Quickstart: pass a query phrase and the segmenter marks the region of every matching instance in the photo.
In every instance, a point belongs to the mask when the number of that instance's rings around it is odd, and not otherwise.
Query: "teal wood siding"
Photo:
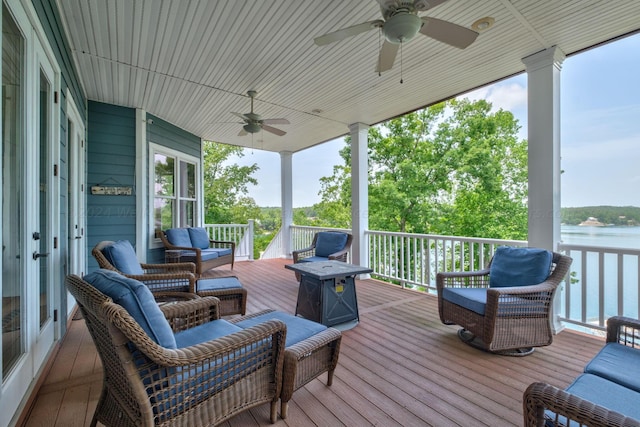
[[[136,202],[135,179],[136,144],[136,113],[134,109],[90,101],[88,105],[87,186],[87,224],[88,270],[92,271],[98,268],[96,261],[90,254],[91,249],[99,242],[105,240],[129,240],[135,247],[136,243]],[[133,188],[132,195],[91,195],[91,187],[98,185],[128,187]]]
[[[67,88],[78,107],[82,120],[86,122],[86,99],[76,70],[73,62],[71,50],[63,28],[56,0],[32,0],[33,7],[44,30],[49,44],[54,53],[56,61],[60,69],[60,91],[58,96],[60,109],[60,157],[57,161],[60,187],[60,198],[59,202],[60,210],[59,225],[60,234],[56,236],[59,242],[60,260],[64,264],[56,281],[57,285],[55,291],[59,297],[60,305],[59,309],[61,314],[67,313],[67,292],[64,283],[64,277],[67,273],[68,247],[68,196],[67,192],[69,171],[68,164],[68,140],[67,99]],[[64,320],[60,322],[61,336],[65,334],[67,324]]]
[[[149,114],[146,117],[154,122],[147,126],[147,138],[148,142],[155,143],[175,150],[198,158],[201,158],[202,147],[200,138],[159,118]]]
[[[147,125],[147,142],[155,143],[198,158],[202,157],[202,146],[200,138],[153,115],[147,113],[147,119],[151,119],[153,123]],[[147,253],[147,261],[150,263],[164,263],[164,249],[150,249]],[[149,212],[153,212],[153,206],[149,206]],[[148,194],[152,194],[150,188]]]

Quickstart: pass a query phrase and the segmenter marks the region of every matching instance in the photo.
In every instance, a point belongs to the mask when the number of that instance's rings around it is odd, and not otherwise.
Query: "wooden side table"
[[[182,251],[180,250],[165,250],[165,263],[179,263],[181,258]]]

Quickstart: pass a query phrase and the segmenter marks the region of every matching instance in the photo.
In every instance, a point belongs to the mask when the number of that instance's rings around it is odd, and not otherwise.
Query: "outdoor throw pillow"
[[[121,272],[128,275],[142,275],[144,272],[137,258],[134,248],[128,240],[121,240],[103,248],[102,252],[112,265]]]
[[[101,269],[84,276],[84,280],[92,285],[99,291],[112,299],[115,303],[120,305],[131,315],[150,338],[162,347],[176,349],[176,341],[170,326],[156,302],[150,290],[142,283],[136,280],[125,277],[113,271]]]
[[[205,228],[199,227],[192,227],[187,229],[189,234],[192,246],[196,248],[205,249],[209,248],[210,243],[208,234]]]
[[[504,246],[497,248],[490,266],[489,283],[491,287],[529,286],[543,282],[550,275],[552,260],[552,253],[546,250],[537,248],[519,248]]]
[[[347,234],[340,232],[319,232],[317,237],[316,244],[315,255],[322,257],[327,257],[332,254],[341,250],[344,249],[347,239]]]

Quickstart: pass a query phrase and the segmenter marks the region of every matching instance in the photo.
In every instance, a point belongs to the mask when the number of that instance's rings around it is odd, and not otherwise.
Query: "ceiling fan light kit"
[[[412,39],[419,31],[423,24],[422,20],[416,15],[406,12],[400,13],[391,16],[385,23],[383,29],[386,40],[394,44],[404,43]]]
[[[475,41],[479,32],[451,22],[425,16],[420,17],[417,12],[428,11],[448,0],[378,0],[382,14],[383,20],[374,20],[338,30],[315,38],[314,41],[317,46],[324,46],[363,33],[375,28],[380,28],[386,39],[380,48],[376,69],[376,72],[381,73],[392,68],[400,46],[409,41],[419,33],[425,36],[457,48],[464,49]],[[484,30],[490,27],[494,22],[483,21],[480,26]]]
[[[242,114],[243,113],[231,112],[236,116],[242,119],[245,123],[237,136],[244,136],[244,135],[257,133],[263,130],[274,134],[278,136],[282,136],[286,134],[286,132],[280,129],[268,125],[271,124],[290,124],[288,120],[283,118],[264,119],[258,114],[254,112],[254,99],[258,93],[254,90],[249,90],[247,94],[251,100],[251,112]]]

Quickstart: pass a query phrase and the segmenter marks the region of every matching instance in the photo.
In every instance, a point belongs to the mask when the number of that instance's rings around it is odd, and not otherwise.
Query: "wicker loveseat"
[[[162,241],[166,250],[177,250],[181,251],[179,259],[182,262],[193,262],[196,266],[196,276],[201,277],[202,273],[210,269],[223,265],[230,264],[232,270],[234,265],[235,243],[231,241],[225,241],[211,240],[203,227],[184,227],[182,228],[173,228],[163,231],[157,229],[156,234]]]
[[[550,316],[554,294],[558,286],[567,274],[572,261],[571,257],[535,248],[520,248],[498,247],[487,269],[467,272],[438,272],[436,279],[440,320],[445,324],[456,324],[463,327],[457,333],[463,341],[473,346],[487,351],[510,355],[526,355],[533,352],[533,348],[551,344],[553,336],[550,324]]]
[[[197,298],[165,305],[159,308],[147,287],[141,283],[107,270],[99,270],[85,276],[85,280],[73,275],[66,278],[67,287],[78,303],[103,364],[104,374],[103,389],[91,424],[98,422],[110,426],[203,426],[216,425],[247,409],[267,402],[271,403],[270,420],[275,423],[277,416],[277,402],[281,393],[286,325],[278,320],[269,320],[241,329],[220,318],[217,309],[218,300],[214,297]]]
[[[584,370],[567,389],[563,390],[548,384],[539,382],[531,384],[524,393],[523,401],[524,411],[524,425],[528,427],[547,426],[628,426],[640,427],[640,320],[621,317],[613,317],[607,320],[607,331],[606,344],[601,350],[587,365]]]

